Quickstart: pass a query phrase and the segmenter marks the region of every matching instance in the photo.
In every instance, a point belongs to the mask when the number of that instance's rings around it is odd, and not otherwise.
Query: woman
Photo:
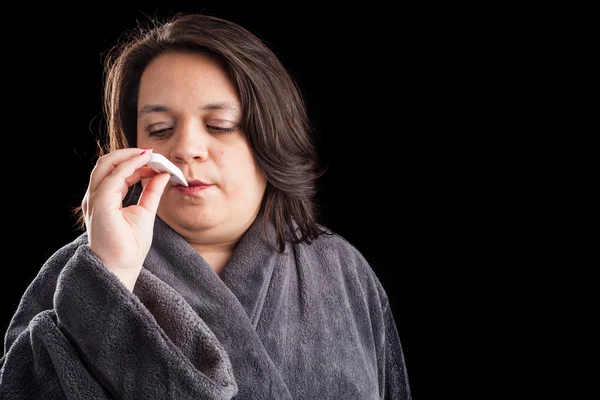
[[[157,25],[115,48],[107,59],[105,102],[109,143],[94,168],[79,213],[84,233],[50,257],[27,289],[6,333],[0,380],[1,398],[43,398],[270,399],[411,399],[401,344],[385,291],[361,253],[355,247],[317,222],[313,201],[319,171],[304,104],[292,79],[273,53],[253,34],[231,22],[207,15],[182,15],[163,25]],[[160,173],[147,166],[151,153],[162,154],[181,170],[189,186],[173,183],[168,173]]]

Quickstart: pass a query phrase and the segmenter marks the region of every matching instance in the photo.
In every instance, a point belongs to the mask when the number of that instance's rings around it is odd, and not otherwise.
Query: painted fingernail
[[[146,151],[144,151],[139,154],[140,155],[142,155],[146,153]]]

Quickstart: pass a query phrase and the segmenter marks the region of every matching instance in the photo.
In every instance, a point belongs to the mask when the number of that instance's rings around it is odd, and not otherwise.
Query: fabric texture
[[[322,235],[310,244],[287,245],[284,253],[276,253],[273,226],[264,227],[259,217],[239,243],[220,277],[188,243],[157,216],[152,246],[133,292],[129,292],[90,250],[85,233],[60,249],[49,258],[25,292],[6,332],[0,372],[0,399],[257,399],[411,399],[403,351],[386,293],[366,260],[357,249],[338,234]]]

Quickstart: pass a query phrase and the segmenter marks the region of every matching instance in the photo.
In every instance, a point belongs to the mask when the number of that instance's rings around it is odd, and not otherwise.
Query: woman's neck
[[[196,243],[190,243],[190,244],[212,268],[219,276],[231,257],[234,249],[237,242],[231,242],[218,245],[210,245],[208,246]]]

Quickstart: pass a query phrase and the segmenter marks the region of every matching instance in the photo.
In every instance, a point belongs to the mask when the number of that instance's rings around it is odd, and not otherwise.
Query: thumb
[[[157,175],[148,181],[142,191],[138,204],[152,214],[156,214],[160,200],[165,188],[169,181],[170,177],[169,173],[164,172]]]

